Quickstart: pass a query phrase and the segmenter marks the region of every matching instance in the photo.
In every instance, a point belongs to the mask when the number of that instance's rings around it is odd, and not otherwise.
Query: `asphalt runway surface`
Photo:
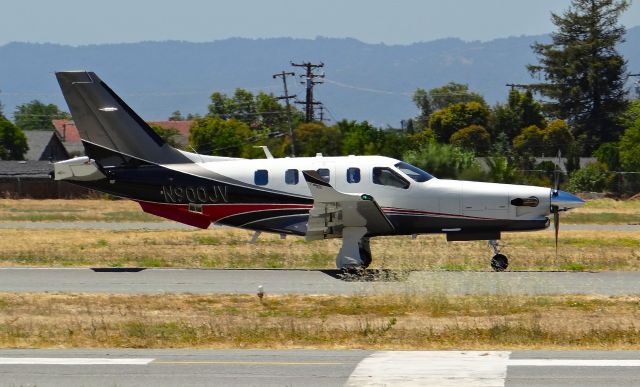
[[[640,352],[634,351],[372,351],[356,350],[155,350],[97,349],[93,350],[0,350],[0,386],[123,386],[343,386],[381,386],[385,385],[438,386],[628,386],[640,385]]]
[[[342,272],[335,270],[291,270],[275,269],[271,270],[183,269],[132,269],[48,268],[0,268],[0,292],[57,292],[145,294],[180,293],[207,294],[255,294],[260,285],[266,294],[327,294],[342,295],[398,293],[434,293],[455,295],[478,294],[540,295],[555,294],[631,295],[640,293],[640,272],[467,272],[445,271],[439,272],[415,271],[406,273],[370,271],[366,277],[342,276]]]

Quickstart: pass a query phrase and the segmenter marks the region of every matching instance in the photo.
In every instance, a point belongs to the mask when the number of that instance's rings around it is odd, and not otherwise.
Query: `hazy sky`
[[[0,45],[13,41],[32,42],[48,42],[77,45],[96,43],[109,43],[168,40],[209,41],[233,37],[263,38],[276,37],[313,38],[317,36],[334,37],[352,37],[370,43],[404,44],[447,37],[457,37],[467,40],[488,40],[500,37],[548,33],[554,29],[550,21],[550,12],[560,12],[568,7],[569,0],[322,0],[315,1],[299,0],[182,0],[178,1],[162,0],[1,0]],[[628,28],[640,24],[640,0],[636,0],[621,19]]]

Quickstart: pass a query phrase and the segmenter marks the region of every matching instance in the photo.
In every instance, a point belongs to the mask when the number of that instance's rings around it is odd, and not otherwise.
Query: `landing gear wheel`
[[[363,263],[362,267],[363,269],[368,268],[372,261],[372,256],[369,242],[369,238],[362,238],[359,242],[358,244],[360,257],[362,259]]]
[[[491,261],[491,266],[493,270],[497,272],[501,272],[507,269],[508,265],[508,259],[505,255],[501,254],[498,254],[494,255]]]

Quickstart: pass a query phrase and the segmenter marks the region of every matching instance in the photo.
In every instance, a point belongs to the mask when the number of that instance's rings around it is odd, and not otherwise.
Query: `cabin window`
[[[298,184],[299,180],[299,174],[297,169],[289,169],[285,171],[285,183],[289,185],[294,185]]]
[[[347,169],[347,182],[350,183],[359,183],[361,179],[360,170],[361,169],[354,167],[352,167]]]
[[[373,183],[375,184],[394,187],[405,189],[409,188],[409,183],[402,177],[397,173],[391,169],[386,167],[374,167],[372,176],[373,178]]]
[[[254,183],[257,185],[267,185],[268,183],[268,171],[266,170],[256,170],[254,174]]]
[[[396,164],[395,163],[395,167],[415,181],[418,182],[424,182],[429,180],[433,178],[433,176],[419,168],[405,162],[400,162]]]
[[[326,168],[321,168],[317,170],[317,172],[325,182],[329,182],[330,180],[330,170]]]

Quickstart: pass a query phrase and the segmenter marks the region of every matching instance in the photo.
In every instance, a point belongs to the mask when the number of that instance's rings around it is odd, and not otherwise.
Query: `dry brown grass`
[[[167,221],[162,218],[143,213],[137,203],[127,200],[84,199],[80,200],[56,200],[0,199],[0,219],[10,221],[139,221],[158,222]],[[619,201],[611,199],[599,199],[586,202],[585,207],[571,211],[563,216],[563,222],[570,223],[590,223],[615,224],[640,223],[640,200]]]
[[[302,238],[290,237],[283,241],[273,235],[262,235],[256,245],[248,244],[252,232],[234,229],[148,231],[54,230],[34,230],[0,229],[0,265],[61,266],[111,266],[249,268],[333,268],[335,256],[339,248],[339,240],[304,242]],[[640,270],[640,235],[629,232],[601,231],[561,231],[559,255],[556,259],[552,232],[547,231],[531,233],[507,233],[503,235],[504,251],[511,259],[510,270]],[[487,270],[491,252],[484,241],[447,243],[441,234],[411,240],[407,237],[393,237],[373,238],[374,268],[449,270]],[[16,200],[2,199],[0,203],[0,219],[10,221],[22,220],[139,221],[162,219],[142,213],[136,203],[124,200]],[[640,216],[640,201],[618,201],[603,199],[589,202],[586,207],[563,216],[563,225],[572,216],[585,220],[595,217],[606,222],[632,219],[628,216]]]
[[[6,221],[104,221],[108,222],[121,221],[140,221],[161,222],[165,219],[144,213],[136,202],[125,200],[86,199],[70,200],[43,200],[21,199],[0,199],[0,219]]]
[[[340,246],[340,240],[306,242],[300,237],[292,237],[282,240],[276,235],[262,235],[256,244],[249,244],[252,232],[237,229],[147,231],[59,230],[30,230],[0,229],[0,266],[115,266],[235,268],[335,268],[334,258]],[[640,270],[640,234],[627,232],[561,231],[559,256],[556,260],[553,233],[549,231],[505,234],[502,241],[505,245],[503,252],[510,257],[510,270]],[[442,235],[419,236],[415,241],[405,237],[388,237],[374,238],[371,245],[374,256],[372,267],[409,270],[418,269],[441,270],[489,270],[488,261],[492,254],[485,241],[459,242],[448,243]]]
[[[640,297],[549,297],[476,296],[452,297],[440,294],[425,295],[333,296],[267,296],[262,303],[254,296],[210,295],[157,295],[23,294],[0,293],[0,347],[134,347],[145,348],[188,347],[227,348],[289,348],[293,347],[414,349],[437,348],[626,348],[640,348],[640,331],[636,326],[640,311]]]

